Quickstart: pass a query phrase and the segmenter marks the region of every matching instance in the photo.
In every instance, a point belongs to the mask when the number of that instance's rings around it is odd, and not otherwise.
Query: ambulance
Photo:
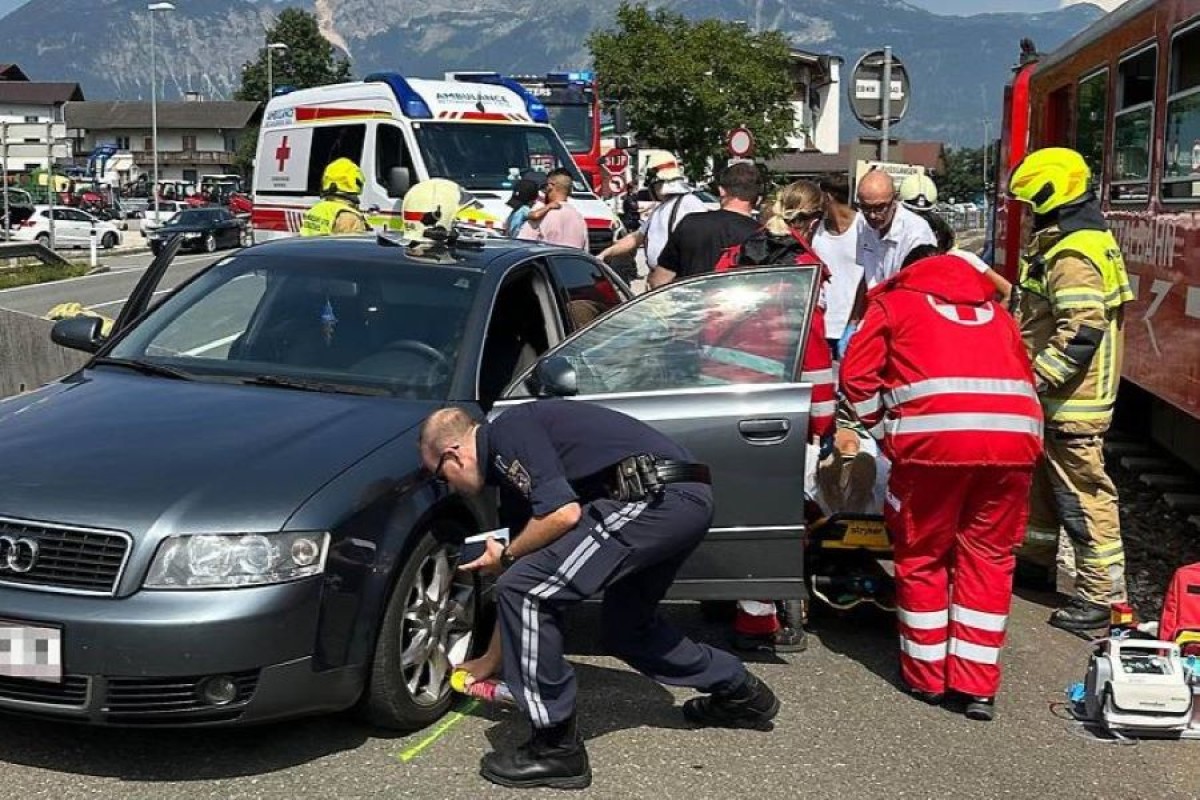
[[[596,254],[623,232],[611,209],[595,195],[552,126],[544,106],[516,82],[502,78],[495,82],[449,81],[406,78],[396,73],[376,73],[360,81],[299,90],[273,97],[265,110],[257,145],[252,223],[256,241],[298,235],[303,213],[319,200],[321,175],[327,163],[344,156],[359,164],[367,180],[359,203],[375,228],[401,229],[401,198],[412,184],[432,177],[447,178],[459,184],[477,200],[477,208],[464,211],[468,222],[501,231],[511,209],[506,204],[518,179],[527,172],[547,173],[556,168],[568,169],[575,183],[571,202],[581,211],[588,225],[590,250]]]

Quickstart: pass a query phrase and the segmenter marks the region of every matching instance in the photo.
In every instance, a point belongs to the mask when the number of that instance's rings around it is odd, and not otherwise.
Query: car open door
[[[689,449],[696,458],[711,467],[716,508],[714,523],[704,542],[681,569],[670,596],[691,599],[790,599],[803,597],[804,480],[812,386],[796,382],[817,289],[817,268],[800,265],[715,273],[674,283],[613,309],[543,356],[561,356],[573,366],[578,385],[577,400],[598,403],[646,421]],[[528,389],[518,380],[492,412],[530,399]],[[759,346],[745,346],[749,337]]]
[[[114,338],[147,310],[154,299],[157,288],[180,248],[183,239],[179,236],[174,236],[162,247],[131,292],[109,334],[109,339]]]

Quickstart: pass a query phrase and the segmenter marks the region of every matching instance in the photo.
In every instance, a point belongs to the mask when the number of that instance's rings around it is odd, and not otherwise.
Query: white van
[[[544,173],[560,167],[571,171],[575,184],[572,200],[587,220],[591,250],[598,253],[620,233],[620,224],[609,207],[593,194],[556,132],[548,123],[546,108],[517,84],[502,79],[497,83],[408,79],[393,73],[378,73],[360,81],[299,90],[272,98],[266,108],[257,146],[252,223],[255,241],[297,235],[304,212],[319,200],[320,178],[327,163],[344,156],[359,164],[367,179],[360,203],[375,227],[401,228],[400,200],[411,184],[433,177],[449,178],[470,192],[483,206],[483,223],[501,229],[511,209],[506,204],[517,179],[530,169]]]

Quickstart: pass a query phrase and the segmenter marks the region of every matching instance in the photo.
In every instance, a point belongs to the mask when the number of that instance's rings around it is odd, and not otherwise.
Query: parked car
[[[141,225],[143,236],[148,236],[149,231],[156,229],[181,212],[191,207],[184,201],[174,201],[160,200],[157,212],[152,203],[139,212],[142,220]]]
[[[0,532],[11,538],[9,568],[0,568],[0,603],[5,621],[62,659],[26,667],[19,657],[0,661],[0,710],[101,724],[189,725],[246,723],[354,707],[375,723],[397,728],[426,726],[450,707],[449,666],[487,639],[486,584],[457,570],[464,537],[498,526],[494,499],[452,496],[421,467],[416,448],[419,422],[448,402],[493,415],[530,399],[523,380],[542,358],[560,354],[577,372],[580,401],[598,402],[644,418],[687,446],[713,469],[717,513],[710,535],[682,568],[671,594],[684,599],[801,596],[804,467],[810,387],[792,384],[716,385],[698,373],[705,357],[696,336],[712,313],[750,314],[768,302],[797,353],[816,292],[811,266],[732,271],[681,281],[635,299],[608,267],[579,250],[499,239],[429,253],[368,236],[273,240],[224,257],[160,300],[155,292],[178,245],[172,242],[143,275],[106,340],[97,319],[78,317],[56,323],[54,341],[96,354],[82,369],[60,381],[0,403]]]
[[[162,225],[146,233],[152,252],[157,254],[171,236],[181,236],[183,248],[212,253],[221,248],[238,247],[244,244],[247,233],[246,221],[236,217],[227,208],[216,206],[208,206],[199,208],[184,208]]]
[[[109,221],[102,220],[82,210],[64,206],[36,205],[32,215],[11,232],[14,241],[35,241],[49,247],[51,243],[51,215],[53,214],[54,247],[59,248],[89,248],[94,230],[98,247],[112,249],[121,243],[121,233],[118,226]]]
[[[0,196],[0,236],[3,236],[5,230],[10,231],[18,227],[30,217],[35,212],[35,206],[32,196],[25,190],[14,188],[0,190],[6,197]],[[7,205],[7,218],[4,217],[4,209]]]

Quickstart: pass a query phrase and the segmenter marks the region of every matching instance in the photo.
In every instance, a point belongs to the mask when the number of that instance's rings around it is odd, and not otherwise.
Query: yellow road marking
[[[403,751],[395,756],[403,763],[407,763],[419,755],[447,732],[453,726],[469,715],[478,707],[480,702],[478,699],[472,698],[462,709],[451,713],[428,735],[414,746]]]

